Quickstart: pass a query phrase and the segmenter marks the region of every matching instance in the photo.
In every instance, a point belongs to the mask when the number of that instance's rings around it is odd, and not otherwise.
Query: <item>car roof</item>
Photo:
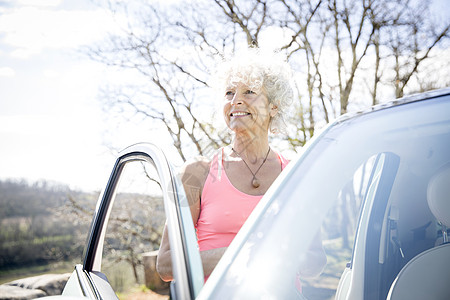
[[[450,87],[445,87],[447,88],[438,89],[420,93],[413,94],[400,98],[381,103],[359,111],[347,113],[339,117],[332,123],[336,124],[353,118],[357,116],[364,115],[372,112],[394,107],[414,102],[426,100],[446,95],[450,95]]]

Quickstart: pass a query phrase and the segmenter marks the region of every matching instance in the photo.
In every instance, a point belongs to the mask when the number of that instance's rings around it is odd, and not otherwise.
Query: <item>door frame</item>
[[[141,143],[130,146],[119,153],[107,184],[99,198],[92,222],[84,254],[83,269],[87,275],[98,297],[96,286],[89,273],[101,273],[101,265],[103,246],[109,215],[114,202],[115,194],[124,166],[130,161],[139,161],[151,163],[155,168],[158,174],[162,191],[172,255],[172,262],[174,279],[171,290],[173,299],[194,299],[200,291],[203,285],[204,279],[202,265],[196,239],[195,231],[187,199],[181,182],[175,174],[171,165],[162,151],[157,146],[147,143]]]

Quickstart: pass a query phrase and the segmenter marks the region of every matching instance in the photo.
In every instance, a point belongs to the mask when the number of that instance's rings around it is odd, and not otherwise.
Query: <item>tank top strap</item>
[[[289,162],[285,157],[280,154],[282,153],[276,152],[277,155],[279,159],[281,167],[281,171],[282,170],[287,166]]]
[[[219,148],[213,156],[212,161],[211,159],[209,174],[208,176],[212,176],[211,175],[219,180],[221,179],[223,170],[224,169],[223,162],[223,148]]]
[[[216,164],[217,162],[217,176],[218,180],[221,180],[222,173],[223,167],[223,147],[219,149],[217,155],[216,154],[217,159]]]

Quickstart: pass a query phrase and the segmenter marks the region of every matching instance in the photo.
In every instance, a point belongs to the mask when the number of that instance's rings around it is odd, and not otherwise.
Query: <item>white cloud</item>
[[[40,135],[51,132],[55,128],[54,123],[51,116],[39,115],[15,115],[11,116],[0,116],[0,133],[25,134],[33,135],[40,134]]]
[[[0,17],[0,34],[4,35],[3,42],[9,45],[18,48],[9,53],[13,56],[19,58],[26,58],[33,54],[39,53],[48,48],[72,48],[91,43],[103,37],[105,33],[116,28],[116,26],[111,16],[99,9],[86,11],[78,10],[62,10],[48,9],[26,6],[5,11]]]
[[[260,37],[259,46],[266,49],[273,50],[278,49],[284,45],[290,42],[294,33],[291,29],[285,29],[278,27],[274,26],[270,26],[262,32]]]
[[[53,79],[51,78],[56,78],[60,75],[59,74],[58,72],[54,70],[47,69],[43,71],[43,74],[45,78],[48,78]]]
[[[20,48],[21,49],[17,49],[10,52],[10,56],[14,58],[22,59],[26,59],[37,52],[30,49],[26,49]]]
[[[0,70],[0,77],[14,77],[16,73],[15,74],[15,70],[9,67],[1,67]]]
[[[36,6],[53,7],[58,6],[61,2],[61,0],[19,0],[18,3],[18,4],[22,5],[31,6]]]
[[[31,114],[23,115],[0,116],[0,134],[4,143],[9,146],[1,148],[1,156],[5,159],[1,160],[0,178],[25,178],[32,181],[43,179],[66,183],[78,188],[97,190],[103,187],[108,174],[112,157],[107,153],[105,148],[97,143],[100,136],[100,126],[93,126],[82,121],[76,116],[35,115]]]

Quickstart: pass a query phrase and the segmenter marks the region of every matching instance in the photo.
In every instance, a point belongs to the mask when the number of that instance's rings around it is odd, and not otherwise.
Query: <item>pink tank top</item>
[[[213,158],[210,167],[209,173],[204,185],[201,198],[201,211],[196,225],[198,242],[200,251],[208,250],[223,247],[227,247],[231,242],[250,214],[263,196],[264,195],[250,195],[242,192],[235,188],[229,180],[223,167],[223,148]],[[277,153],[282,169],[289,163],[286,159]]]

